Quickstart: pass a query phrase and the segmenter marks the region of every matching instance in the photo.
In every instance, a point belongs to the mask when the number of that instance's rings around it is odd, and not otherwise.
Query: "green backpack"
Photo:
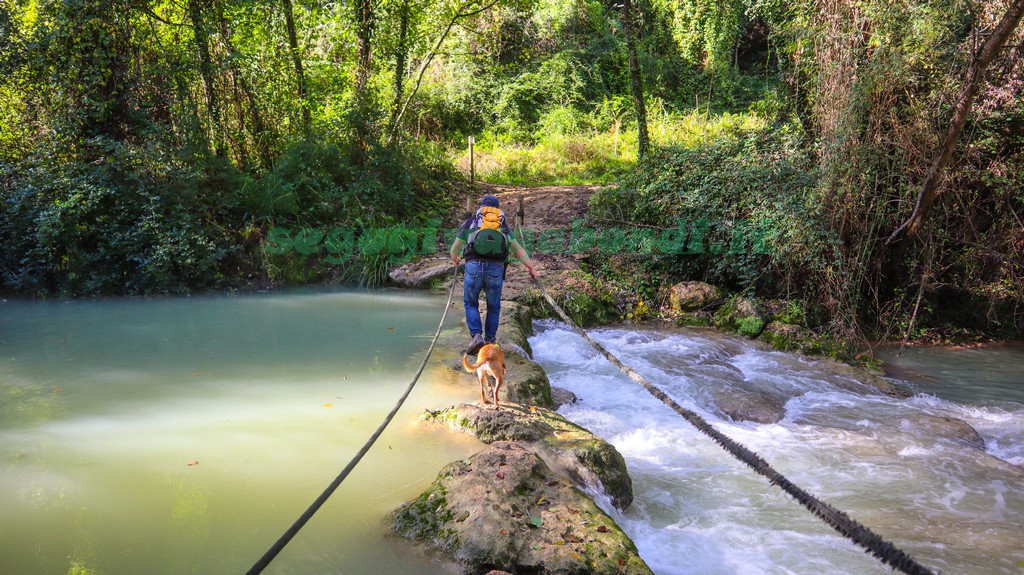
[[[468,240],[467,253],[473,253],[484,259],[498,261],[504,261],[508,258],[510,248],[508,239],[501,231],[489,228],[481,228],[471,233]]]

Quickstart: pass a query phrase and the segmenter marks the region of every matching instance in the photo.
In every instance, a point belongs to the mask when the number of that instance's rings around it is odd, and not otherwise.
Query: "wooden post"
[[[466,212],[473,213],[475,204],[474,203],[476,191],[475,188],[475,178],[474,149],[475,139],[472,135],[468,137],[468,144],[470,168],[470,190],[467,196],[466,203]]]

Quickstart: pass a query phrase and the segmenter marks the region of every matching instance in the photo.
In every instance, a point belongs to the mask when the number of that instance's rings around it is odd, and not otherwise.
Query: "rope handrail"
[[[548,293],[541,282],[534,277],[534,282],[545,299],[567,325],[627,376],[676,412],[732,455],[777,486],[831,527],[868,551],[875,557],[893,568],[909,575],[931,575],[935,573],[898,548],[852,518],[842,511],[824,502],[790,481],[756,453],[717,430],[706,420],[694,411],[684,408],[638,373],[620,361],[599,343],[594,340],[572,320]]]
[[[424,369],[436,345],[452,302],[458,277],[457,267],[454,272],[447,302],[432,341],[423,359],[411,381],[392,409],[380,425],[342,471],[307,509],[293,524],[246,573],[246,575],[256,575],[260,574],[322,506],[361,460],[393,419],[413,389]]]

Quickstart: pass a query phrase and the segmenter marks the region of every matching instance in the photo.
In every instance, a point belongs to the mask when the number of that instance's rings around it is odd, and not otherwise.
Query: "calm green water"
[[[436,328],[445,299],[418,294],[320,291],[222,297],[0,303],[0,575],[244,573],[335,477],[387,413],[410,380]],[[450,376],[427,371],[397,418],[350,477],[265,573],[441,573],[447,568],[382,535],[381,516],[426,488],[443,465],[479,450],[476,440],[414,423],[422,410],[473,399],[473,388]],[[461,316],[455,309],[448,319],[454,326]]]
[[[887,347],[878,351],[877,356],[884,361],[887,375],[910,382],[917,391],[960,403],[982,405],[1009,402],[1024,403],[1024,344],[989,345],[976,348],[946,349],[939,347],[907,347],[898,358],[899,347]]]

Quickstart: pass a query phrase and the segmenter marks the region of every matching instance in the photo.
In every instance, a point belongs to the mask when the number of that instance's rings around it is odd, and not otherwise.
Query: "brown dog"
[[[486,344],[478,351],[476,364],[472,365],[468,362],[467,355],[463,355],[463,366],[469,372],[476,371],[481,387],[481,397],[484,404],[489,403],[486,391],[490,388],[489,376],[494,378],[495,382],[493,389],[493,398],[494,410],[499,408],[498,394],[504,378],[505,370],[505,358],[503,352],[497,344]]]

